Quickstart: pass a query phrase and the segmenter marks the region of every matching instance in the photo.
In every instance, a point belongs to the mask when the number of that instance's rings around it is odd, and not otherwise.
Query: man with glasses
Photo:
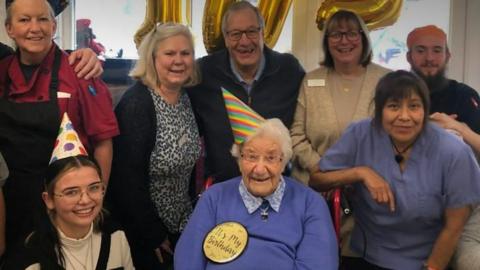
[[[204,137],[206,149],[206,155],[207,175],[213,176],[216,183],[239,175],[238,166],[230,154],[230,149],[233,143],[233,137],[223,99],[221,88],[225,88],[265,118],[279,118],[289,128],[292,122],[299,87],[305,73],[297,59],[292,55],[278,53],[265,46],[263,37],[264,21],[258,9],[247,1],[242,1],[231,4],[223,17],[222,28],[226,49],[221,50],[202,58],[198,62],[202,75],[202,83],[187,90],[195,112],[201,133]]]

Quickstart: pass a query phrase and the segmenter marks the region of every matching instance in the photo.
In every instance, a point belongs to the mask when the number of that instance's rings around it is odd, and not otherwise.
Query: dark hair
[[[40,262],[42,269],[52,269],[47,267],[53,263],[60,263],[60,265],[65,266],[65,259],[63,255],[57,229],[52,221],[52,215],[55,213],[46,209],[40,214],[42,214],[36,222],[36,230],[26,238],[25,244],[27,248],[31,248],[38,249],[42,258]],[[47,169],[46,176],[44,180],[45,191],[51,196],[53,196],[55,186],[58,180],[68,172],[75,169],[79,169],[83,167],[90,167],[96,170],[96,171],[101,178],[101,170],[97,163],[86,156],[78,155],[57,160],[50,164]],[[96,219],[95,226],[98,231],[98,222],[101,218],[101,214]]]
[[[360,64],[365,67],[371,62],[372,56],[372,51],[370,43],[369,34],[368,30],[363,20],[355,13],[351,11],[343,10],[339,10],[330,17],[327,21],[324,28],[324,32],[322,38],[322,47],[324,55],[324,60],[320,63],[323,65],[330,68],[334,68],[334,63],[333,58],[329,49],[328,42],[328,34],[339,27],[340,24],[344,22],[350,27],[357,26],[362,38],[362,54],[360,58]]]
[[[226,36],[227,28],[227,23],[228,19],[232,13],[236,12],[236,11],[248,9],[252,10],[255,14],[260,28],[263,30],[265,25],[264,20],[258,8],[251,4],[250,2],[246,1],[238,1],[240,2],[235,2],[230,5],[224,14],[222,18],[222,23],[221,27],[222,33],[225,37]]]
[[[424,112],[424,123],[428,121],[430,103],[429,92],[427,87],[424,81],[414,73],[402,70],[398,70],[386,74],[380,79],[376,87],[374,99],[373,99],[375,107],[374,118],[374,124],[378,127],[382,127],[383,111],[385,104],[390,100],[401,100],[409,97],[413,94],[417,94],[420,98],[423,104]]]

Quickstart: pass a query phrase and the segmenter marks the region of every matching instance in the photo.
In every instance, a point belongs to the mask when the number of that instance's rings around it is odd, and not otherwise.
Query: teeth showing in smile
[[[252,53],[254,52],[254,48],[250,48],[252,49],[244,49],[238,50],[239,53],[244,54]]]
[[[343,53],[347,53],[352,51],[354,49],[338,49],[339,52]]]
[[[79,214],[83,215],[92,213],[94,208],[93,207],[91,208],[83,209],[74,211],[75,214]]]

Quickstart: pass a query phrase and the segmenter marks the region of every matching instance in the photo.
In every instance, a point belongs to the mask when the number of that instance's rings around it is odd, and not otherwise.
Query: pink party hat
[[[263,117],[262,117],[247,105],[228,91],[222,87],[222,92],[224,99],[234,138],[236,144],[241,144],[258,128],[261,123],[265,121]]]
[[[80,155],[88,156],[87,152],[81,142],[77,133],[74,129],[73,125],[69,118],[67,113],[64,113],[57,138],[55,142],[54,148],[49,164],[50,164],[57,160],[68,157]]]

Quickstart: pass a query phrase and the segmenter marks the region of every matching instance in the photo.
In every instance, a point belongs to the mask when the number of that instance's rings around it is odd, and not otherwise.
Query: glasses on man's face
[[[333,42],[338,42],[345,36],[347,40],[352,42],[357,41],[360,39],[361,35],[361,31],[352,31],[343,32],[339,31],[335,31],[328,34],[328,38]]]
[[[237,41],[240,40],[244,33],[246,35],[248,39],[252,39],[250,40],[256,39],[259,37],[259,33],[261,29],[262,28],[258,27],[256,28],[252,28],[242,31],[238,30],[234,30],[226,32],[227,38],[233,41]]]
[[[245,160],[246,161],[253,163],[258,163],[262,158],[265,163],[273,165],[280,163],[283,159],[283,156],[279,154],[269,154],[265,156],[260,155],[256,153],[250,152],[246,152],[248,153],[241,153],[241,158]]]
[[[66,200],[70,203],[75,203],[79,202],[84,194],[86,194],[93,200],[97,200],[101,198],[104,194],[105,188],[104,184],[100,182],[96,183],[94,183],[89,185],[84,191],[80,187],[76,187],[68,188],[64,190],[60,193],[54,193],[55,196],[60,197]]]

